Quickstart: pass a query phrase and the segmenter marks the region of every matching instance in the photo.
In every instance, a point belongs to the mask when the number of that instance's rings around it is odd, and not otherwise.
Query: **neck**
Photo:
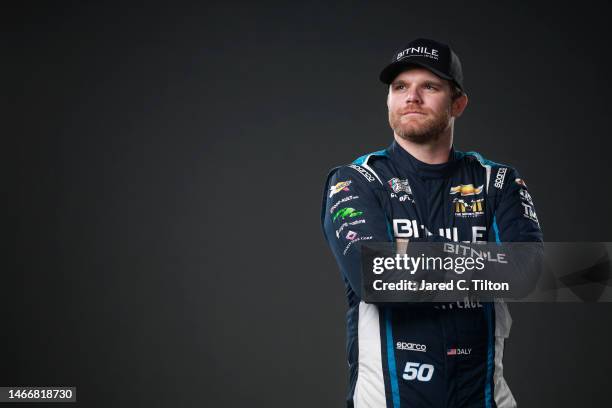
[[[400,137],[394,132],[394,137],[397,143],[405,150],[419,161],[429,164],[440,164],[445,163],[449,160],[449,156],[453,140],[453,128],[451,126],[437,139],[426,144],[418,144]]]

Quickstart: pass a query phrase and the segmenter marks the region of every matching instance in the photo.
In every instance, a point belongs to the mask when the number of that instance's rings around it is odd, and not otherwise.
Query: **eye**
[[[396,83],[398,84],[394,84],[393,87],[394,90],[403,90],[405,89],[405,85],[401,83]]]
[[[425,89],[430,90],[437,90],[437,88],[434,84],[430,83],[426,83],[425,85]]]

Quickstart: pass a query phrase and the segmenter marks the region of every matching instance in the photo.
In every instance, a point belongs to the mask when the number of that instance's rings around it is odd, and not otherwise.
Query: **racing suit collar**
[[[394,140],[387,150],[392,161],[403,170],[413,174],[424,179],[447,178],[451,176],[458,166],[461,153],[455,151],[452,146],[449,155],[449,159],[446,163],[436,164],[429,164],[418,160],[403,148]]]

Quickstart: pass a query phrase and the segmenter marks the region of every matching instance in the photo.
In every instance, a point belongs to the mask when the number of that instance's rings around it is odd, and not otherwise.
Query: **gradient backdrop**
[[[329,168],[390,144],[392,135],[387,123],[384,86],[377,81],[378,73],[397,49],[415,37],[426,36],[450,43],[462,59],[470,103],[456,127],[456,147],[516,166],[528,182],[547,241],[612,241],[610,170],[610,33],[607,7],[583,1],[568,7],[560,2],[536,5],[511,2],[347,2],[227,3],[88,5],[68,1],[2,12],[7,45],[5,59],[5,158],[9,229],[8,261],[2,275],[3,325],[0,385],[70,385],[78,387],[79,407],[341,407],[346,387],[344,290],[337,267],[322,237],[319,219],[322,184]],[[506,350],[505,375],[521,407],[603,406],[609,394],[612,333],[612,304],[511,304],[515,324]]]

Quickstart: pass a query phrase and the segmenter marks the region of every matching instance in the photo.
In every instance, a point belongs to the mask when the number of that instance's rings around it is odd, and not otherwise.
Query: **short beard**
[[[450,115],[447,113],[438,117],[425,121],[421,127],[419,128],[412,126],[414,124],[404,125],[401,121],[401,116],[389,112],[389,122],[391,127],[397,136],[413,143],[422,145],[438,141],[450,124]]]

